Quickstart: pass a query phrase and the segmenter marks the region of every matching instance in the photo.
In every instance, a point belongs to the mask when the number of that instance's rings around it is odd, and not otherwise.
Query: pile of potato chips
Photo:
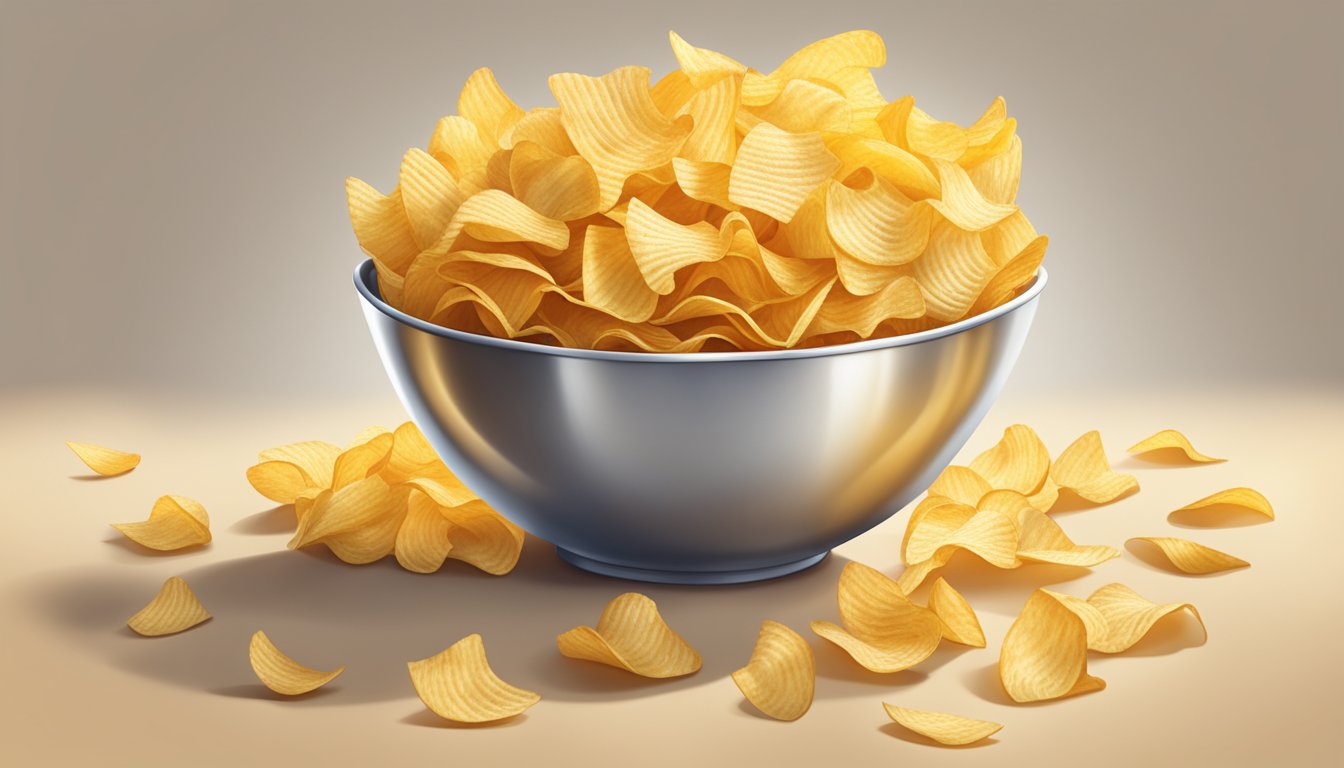
[[[473,73],[460,93],[457,114],[440,120],[425,151],[413,148],[404,155],[397,187],[386,197],[356,178],[347,182],[349,210],[357,240],[376,265],[380,292],[391,305],[424,321],[470,332],[572,347],[669,352],[772,349],[828,345],[931,329],[983,312],[1015,296],[1036,274],[1047,245],[1014,203],[1020,178],[1021,142],[1000,98],[968,128],[934,119],[906,96],[888,103],[869,71],[885,64],[885,44],[875,32],[853,31],[812,43],[766,74],[722,54],[692,46],[673,33],[670,40],[680,67],[651,85],[649,69],[630,65],[597,77],[563,73],[548,81],[559,106],[523,110],[505,94],[487,68]]]

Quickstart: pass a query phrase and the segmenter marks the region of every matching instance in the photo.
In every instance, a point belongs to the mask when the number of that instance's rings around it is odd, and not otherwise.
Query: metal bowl
[[[568,349],[472,334],[430,324],[396,310],[379,297],[373,263],[367,260],[354,273],[365,316],[388,375],[406,409],[450,468],[496,510],[534,535],[554,543],[563,558],[582,569],[618,577],[669,583],[732,583],[776,577],[816,564],[833,548],[889,518],[926,488],[968,439],[996,398],[1024,343],[1048,275],[1043,268],[1025,293],[988,312],[933,331],[822,348],[758,352],[659,354]]]

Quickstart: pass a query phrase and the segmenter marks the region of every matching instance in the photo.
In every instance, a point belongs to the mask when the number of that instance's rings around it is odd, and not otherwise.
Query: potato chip
[[[734,77],[724,77],[693,94],[677,112],[677,116],[688,115],[693,119],[692,128],[678,154],[686,159],[699,162],[732,163],[736,155],[737,145],[736,127],[738,111],[740,81]]]
[[[1016,205],[989,202],[977,188],[965,170],[955,162],[933,158],[933,162],[938,171],[942,199],[930,199],[928,204],[950,222],[962,230],[977,232],[988,228],[1016,212]]]
[[[1020,561],[1044,562],[1085,567],[1090,567],[1119,556],[1119,551],[1113,547],[1098,545],[1076,545],[1056,522],[1031,504],[1030,500],[1014,490],[993,490],[984,496],[978,504],[978,509],[996,511],[1014,522],[1017,530],[1017,545],[1016,558]]]
[[[923,252],[928,241],[933,218],[932,211],[926,203],[912,201],[880,177],[874,177],[866,187],[857,189],[835,182],[829,182],[826,200],[826,220],[830,235],[836,244],[848,254],[863,262],[876,265],[895,266],[913,261]]]
[[[1058,456],[1051,467],[1050,476],[1061,488],[1069,490],[1091,503],[1106,503],[1138,490],[1139,484],[1134,476],[1113,471],[1104,452],[1099,433],[1094,430],[1081,436]]]
[[[937,647],[942,637],[942,622],[934,612],[911,602],[897,583],[874,569],[856,562],[849,562],[841,573],[837,591],[842,627],[826,621],[811,621],[812,632],[844,649],[856,662],[870,671],[888,673],[905,670],[928,658]]]
[[[299,520],[297,529],[288,546],[294,549],[361,528],[388,514],[391,510],[394,498],[388,485],[381,477],[373,476],[351,484],[337,491],[325,490],[315,498],[313,505]]]
[[[1012,490],[1025,495],[1033,494],[1040,489],[1049,475],[1051,461],[1049,451],[1034,430],[1024,424],[1016,424],[1007,428],[999,442],[994,446],[975,457],[969,464],[969,469],[979,475],[991,488]]]
[[[518,562],[525,539],[524,530],[501,516],[480,499],[443,510],[444,515],[452,525],[449,531],[449,540],[452,546],[447,553],[448,558],[463,561],[491,575],[503,575],[511,572]]]
[[[247,469],[247,478],[256,490],[267,498],[282,504],[293,504],[298,497],[311,489],[322,489],[331,486],[336,461],[342,452],[337,446],[319,441],[310,441],[286,445],[262,451],[259,455],[259,463]]]
[[[1128,540],[1146,542],[1158,548],[1175,568],[1185,573],[1202,575],[1250,566],[1247,561],[1189,540],[1170,537],[1135,537]]]
[[[702,667],[702,660],[698,652],[666,624],[659,613],[654,601],[642,594],[630,592],[617,596],[605,607],[596,628],[581,625],[557,636],[557,645],[562,655],[572,658],[598,662],[650,678],[668,678],[692,674]]]
[[[210,615],[184,580],[176,575],[167,579],[159,591],[151,601],[126,622],[133,631],[143,636],[161,636],[182,632],[210,619]]]
[[[974,611],[965,598],[944,579],[940,577],[934,583],[929,594],[928,607],[941,621],[943,638],[959,644],[982,648],[986,646],[986,641],[982,628]]]
[[[737,113],[737,123],[742,133],[747,133],[758,123],[764,121],[791,133],[823,132],[828,133],[849,133],[852,120],[852,107],[844,96],[834,88],[809,80],[792,80],[787,83],[776,98],[761,107],[744,109]]]
[[[165,495],[156,500],[146,521],[114,524],[112,526],[133,541],[148,548],[163,551],[172,551],[207,543],[211,540],[208,515],[205,509],[199,502],[183,496]]]
[[[138,466],[141,458],[139,454],[120,451],[95,444],[75,442],[66,442],[67,446],[92,470],[96,473],[103,476],[114,476],[126,473]]]
[[[812,704],[815,684],[815,662],[813,654],[806,640],[787,626],[767,619],[762,625],[748,664],[732,674],[732,679],[747,699],[761,712],[774,719],[789,721],[796,720],[806,713]]]
[[[488,141],[499,144],[506,133],[524,116],[524,112],[504,93],[490,69],[482,68],[472,73],[465,83],[458,100],[458,113],[473,123],[481,135]]]
[[[914,269],[913,275],[924,291],[928,317],[941,322],[954,322],[967,314],[994,274],[996,267],[983,246],[982,240],[976,233],[964,231],[940,221],[932,227],[927,248],[922,256],[913,263]]]
[[[1179,513],[1200,510],[1215,512],[1232,508],[1237,508],[1260,514],[1270,520],[1275,520],[1275,513],[1268,499],[1256,490],[1246,487],[1236,487],[1220,491],[1190,503],[1174,511],[1171,516],[1175,516]]]
[[[956,502],[973,508],[985,494],[994,488],[987,480],[974,470],[968,467],[949,465],[939,475],[930,486],[928,490],[929,497],[941,496]],[[986,453],[990,453],[999,450],[997,446]],[[913,516],[909,524],[914,525]],[[1005,441],[1008,435],[1005,431]]]
[[[909,730],[945,745],[960,746],[980,741],[998,732],[1003,728],[1002,724],[967,718],[951,714],[903,708],[884,702],[883,707],[892,720]]]
[[[743,75],[748,70],[743,64],[723,54],[691,45],[673,31],[669,31],[670,43],[682,72],[684,72],[691,86],[695,88],[703,88],[727,75]]]
[[[418,696],[431,711],[447,720],[466,723],[483,723],[500,721],[520,714],[538,702],[541,697],[536,693],[513,686],[500,679],[489,666],[481,635],[471,634],[434,656],[408,663],[409,674]]]
[[[1204,629],[1204,623],[1197,609],[1190,603],[1154,604],[1125,585],[1114,583],[1100,588],[1087,598],[1087,602],[1099,611],[1105,620],[1106,632],[1089,635],[1088,646],[1090,650],[1108,653],[1118,653],[1129,649],[1145,636],[1155,623],[1167,615],[1186,609]]]
[[[734,231],[750,226],[742,215],[730,214],[718,229],[703,221],[687,227],[662,216],[649,206],[636,198],[631,200],[625,225],[625,235],[630,252],[647,285],[657,294],[666,295],[672,292],[674,285],[673,275],[679,270],[689,265],[722,259],[732,243]]]
[[[330,671],[318,670],[302,665],[279,650],[262,630],[253,633],[249,646],[249,659],[255,674],[267,688],[282,695],[294,696],[310,692],[325,685],[345,671],[344,665]]]
[[[824,181],[839,168],[840,162],[828,149],[819,133],[793,134],[764,122],[754,127],[742,140],[730,173],[729,198],[735,204],[752,208],[785,223],[789,222],[803,201]]]
[[[598,211],[600,204],[600,191],[597,178],[591,166],[582,157],[561,155],[540,144],[529,141],[520,141],[513,147],[508,170],[511,190],[520,202],[544,216],[557,221],[570,221],[590,216]]]
[[[1105,681],[1087,674],[1088,633],[1085,621],[1063,601],[1061,595],[1039,588],[1028,600],[1020,614],[1010,627],[1003,641],[999,665],[1000,678],[1005,691],[1014,701],[1022,703],[1052,699],[1099,690],[1105,687]]]
[[[1197,463],[1205,463],[1222,462],[1227,460],[1209,456],[1197,451],[1186,437],[1178,431],[1173,429],[1164,429],[1130,447],[1127,452],[1135,454],[1142,454],[1159,451],[1168,453],[1174,450],[1183,453],[1188,460]]]

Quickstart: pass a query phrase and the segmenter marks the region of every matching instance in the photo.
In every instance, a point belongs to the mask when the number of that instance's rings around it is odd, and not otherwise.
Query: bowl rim
[[[436,325],[407,314],[391,306],[380,297],[376,285],[376,272],[372,259],[365,259],[354,270],[355,287],[364,301],[393,320],[425,333],[462,342],[523,352],[565,357],[627,362],[664,363],[754,361],[825,357],[919,344],[954,335],[988,323],[1034,301],[1044,289],[1049,275],[1043,266],[1039,267],[1032,283],[1020,294],[1009,301],[982,313],[955,323],[926,331],[834,345],[796,349],[749,351],[664,353],[658,352],[635,352],[563,347],[477,334]]]

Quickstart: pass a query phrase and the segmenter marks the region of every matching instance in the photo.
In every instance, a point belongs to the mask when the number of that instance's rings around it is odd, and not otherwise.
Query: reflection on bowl
[[[934,331],[816,349],[668,354],[567,349],[472,334],[428,324],[381,301],[371,260],[356,269],[355,281],[378,352],[402,403],[450,468],[503,515],[559,548],[560,555],[578,567],[612,576],[670,583],[728,583],[776,577],[817,563],[833,548],[887,519],[925,489],[968,439],[996,397],[1022,348],[1047,278],[1044,268],[1022,295],[986,313]]]

